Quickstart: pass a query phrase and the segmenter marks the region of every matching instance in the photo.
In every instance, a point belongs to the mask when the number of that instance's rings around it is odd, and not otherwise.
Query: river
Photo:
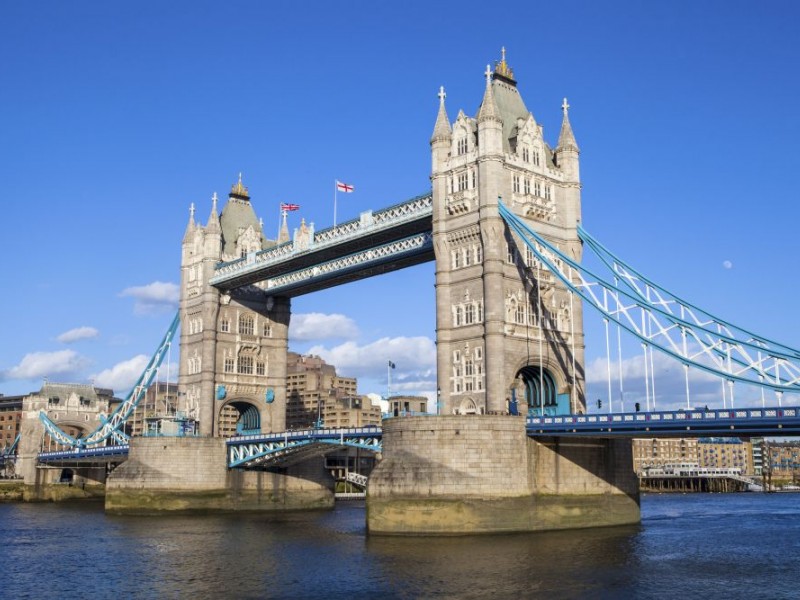
[[[101,503],[31,504],[0,504],[0,598],[313,598],[682,598],[773,599],[798,597],[797,561],[800,557],[800,494],[751,494],[643,495],[642,524],[638,526],[544,533],[438,538],[367,537],[363,502],[340,502],[334,511],[309,513],[143,517],[105,516]]]

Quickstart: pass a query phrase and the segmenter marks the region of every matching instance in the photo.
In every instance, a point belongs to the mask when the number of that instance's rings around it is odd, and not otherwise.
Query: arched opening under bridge
[[[557,385],[554,375],[546,368],[533,365],[528,365],[519,370],[516,377],[522,381],[524,388],[524,399],[517,398],[517,401],[524,400],[527,404],[529,411],[538,414],[554,415],[559,414],[570,414],[569,394],[559,394]]]
[[[220,411],[218,421],[218,428],[219,434],[223,437],[230,437],[236,435],[242,435],[261,432],[261,416],[257,407],[252,402],[241,400],[234,400],[225,404]]]

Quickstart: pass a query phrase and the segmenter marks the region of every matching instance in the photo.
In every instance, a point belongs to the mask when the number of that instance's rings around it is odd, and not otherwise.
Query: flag
[[[297,204],[281,203],[280,207],[281,211],[296,211],[300,209],[300,205]]]
[[[389,361],[388,364],[389,368],[393,369],[396,368],[396,364],[391,361]]]
[[[336,187],[337,191],[347,193],[352,193],[354,190],[354,185],[349,184],[341,182],[337,180],[336,183]]]

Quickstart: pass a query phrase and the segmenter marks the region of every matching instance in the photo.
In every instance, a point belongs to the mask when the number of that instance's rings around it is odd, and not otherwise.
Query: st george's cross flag
[[[300,209],[300,205],[296,204],[285,203],[281,203],[280,207],[282,212],[283,211],[296,211]]]
[[[350,193],[354,192],[354,185],[341,182],[337,180],[336,183],[336,187],[337,191],[346,193]]]

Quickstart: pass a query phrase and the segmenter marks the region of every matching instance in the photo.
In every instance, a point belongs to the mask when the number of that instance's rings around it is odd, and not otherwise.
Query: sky
[[[504,3],[490,7],[480,2],[201,2],[2,2],[0,6],[0,182],[5,200],[0,229],[2,292],[0,296],[0,394],[23,394],[39,389],[43,380],[93,383],[125,395],[163,335],[177,307],[181,241],[192,203],[205,224],[214,191],[224,198],[240,172],[269,236],[277,234],[280,202],[300,204],[288,223],[292,231],[303,218],[320,230],[333,224],[333,186],[336,179],[355,185],[355,193],[338,196],[338,222],[411,198],[430,189],[430,138],[437,112],[439,85],[445,86],[448,117],[477,112],[485,84],[483,71],[505,49],[523,98],[554,147],[560,126],[562,98],[569,98],[571,123],[581,151],[583,226],[614,252],[675,293],[732,322],[794,347],[799,347],[797,253],[800,116],[797,112],[800,4],[778,1]],[[387,394],[387,361],[395,362],[390,393],[435,395],[434,265],[428,264],[295,299],[289,349],[323,356],[344,376],[358,377],[360,393]],[[586,310],[588,398],[606,398],[606,355],[602,321]],[[682,368],[659,358],[655,359],[659,408],[684,404]],[[633,345],[624,357],[627,408],[644,395],[643,364]],[[698,377],[691,380],[697,404],[721,405],[719,385]]]

